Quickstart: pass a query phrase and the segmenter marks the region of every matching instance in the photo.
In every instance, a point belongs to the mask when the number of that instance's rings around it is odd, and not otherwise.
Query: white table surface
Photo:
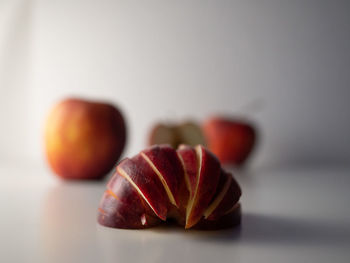
[[[96,210],[106,182],[64,182],[53,176],[47,168],[4,163],[0,165],[0,262],[144,262],[218,262],[346,262],[350,262],[350,167],[346,168],[336,167],[268,169],[237,173],[236,177],[243,187],[242,205],[243,209],[242,227],[227,231],[187,231],[173,227],[144,230],[121,230],[102,227],[96,223]]]

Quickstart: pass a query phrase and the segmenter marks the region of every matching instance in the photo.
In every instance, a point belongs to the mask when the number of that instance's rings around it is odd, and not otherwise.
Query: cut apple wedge
[[[116,172],[109,182],[103,198],[98,210],[98,219],[101,224],[112,227],[125,228],[143,228],[152,226],[160,221],[148,205],[144,205],[142,199],[134,187],[123,177],[117,172]]]
[[[226,228],[230,228],[239,225],[241,221],[241,207],[240,203],[236,203],[235,205],[230,212],[224,215],[216,220],[207,220],[203,218],[194,226],[195,229],[204,230],[217,230]]]
[[[139,201],[135,203],[123,202],[115,198],[115,196],[110,190],[106,190],[103,196],[103,198],[98,210],[98,222],[103,225],[110,227],[123,228],[132,228],[137,229],[150,227],[159,224],[160,220],[156,216],[152,216],[146,213],[141,205],[142,203]],[[138,196],[136,193],[136,197]]]
[[[116,171],[114,175],[110,180],[107,185],[107,193],[112,196],[116,199],[124,203],[129,204],[129,209],[139,212],[145,212],[153,217],[157,216],[152,209],[147,203],[134,186],[124,177],[117,171]]]
[[[239,200],[241,195],[241,190],[238,184],[231,174],[224,171],[221,172],[226,175],[227,179],[228,178],[224,188],[221,192],[208,208],[204,214],[205,219],[212,220],[216,220],[224,215],[229,213],[232,211]]]
[[[191,147],[186,145],[180,145],[177,151],[178,154],[184,168],[185,174],[184,174],[187,187],[190,193],[190,197],[193,197],[196,185],[196,180],[198,169],[198,164],[196,151]]]
[[[186,219],[186,223],[185,228],[189,228],[196,224],[201,218],[213,196],[214,196],[219,181],[221,168],[220,169],[220,164],[216,157],[213,155],[202,146],[198,144],[195,149],[197,155],[198,169],[196,180],[196,185],[195,190],[193,196],[190,200],[187,207]]]
[[[216,209],[223,199],[228,191],[231,184],[232,176],[221,171],[221,173],[217,189],[216,193],[214,196],[212,201],[208,207],[203,214],[205,219],[207,219],[209,215],[211,215],[214,210]]]
[[[158,146],[154,146],[145,150],[141,152],[141,155],[144,159],[152,168],[154,172],[158,175],[159,179],[163,186],[167,194],[170,201],[174,206],[179,207],[179,191],[183,177],[184,172],[182,167],[181,162],[175,150],[167,145],[162,145]]]
[[[117,167],[117,172],[127,180],[134,188],[150,207],[159,218],[163,220],[166,220],[168,202],[167,199],[167,195],[157,175],[150,166],[144,159],[141,155],[137,155],[131,159],[126,159],[121,162]]]

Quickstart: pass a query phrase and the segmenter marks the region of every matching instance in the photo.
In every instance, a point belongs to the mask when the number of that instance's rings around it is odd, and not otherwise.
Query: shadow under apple
[[[242,224],[237,228],[230,229],[225,231],[217,231],[206,233],[196,233],[193,237],[203,242],[231,242],[235,244],[278,245],[292,245],[296,246],[313,245],[320,245],[335,246],[342,244],[350,243],[350,224],[346,223],[338,224],[334,222],[329,222],[312,220],[301,218],[296,218],[273,215],[267,215],[255,213],[244,213],[243,209],[242,218]]]

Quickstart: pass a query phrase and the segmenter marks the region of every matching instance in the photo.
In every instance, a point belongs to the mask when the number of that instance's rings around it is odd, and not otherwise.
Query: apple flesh
[[[256,131],[253,125],[245,121],[237,119],[233,119],[222,117],[212,117],[205,121],[202,128],[206,138],[208,148],[219,158],[222,163],[239,166],[243,165],[251,153],[256,143]]]
[[[66,99],[56,105],[50,113],[47,119],[45,129],[45,149],[48,162],[54,172],[62,178],[69,179],[99,179],[105,176],[113,167],[120,157],[125,145],[126,139],[126,128],[124,119],[121,113],[115,106],[105,103],[95,102],[78,99]]]
[[[175,127],[173,125],[163,124],[156,124],[152,129],[150,133],[148,141],[148,145],[154,145],[167,144],[174,148],[176,148],[178,144],[178,138],[175,131]]]
[[[190,146],[194,146],[199,144],[204,145],[206,144],[204,136],[200,126],[196,123],[192,121],[189,121],[181,123],[165,124],[161,123],[154,126],[151,131],[149,136],[148,145],[164,144],[168,144],[175,149],[181,144],[185,144]]]

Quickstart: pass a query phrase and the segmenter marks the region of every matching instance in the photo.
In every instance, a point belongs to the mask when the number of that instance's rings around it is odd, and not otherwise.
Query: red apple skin
[[[129,209],[140,212],[145,213],[153,217],[156,217],[156,215],[151,208],[144,199],[140,197],[136,189],[129,184],[131,183],[118,173],[116,169],[114,176],[110,180],[106,187],[108,192],[109,192],[118,200],[129,205]]]
[[[139,189],[152,208],[159,218],[166,220],[167,213],[168,209],[168,197],[166,192],[162,184],[157,175],[146,161],[141,155],[136,155],[131,159],[125,158],[117,167],[117,171],[119,174],[128,176],[134,183]]]
[[[101,179],[112,169],[120,157],[124,148],[126,141],[126,127],[124,119],[121,113],[115,106],[105,103],[95,102],[78,99],[66,99],[56,105],[50,113],[47,119],[45,129],[45,147],[47,159],[50,166],[55,173],[62,178],[67,179]]]
[[[140,211],[130,210],[130,203],[124,203],[115,199],[107,190],[103,196],[103,202],[100,206],[98,212],[98,222],[103,225],[109,227],[127,229],[137,229],[148,228],[156,225],[160,223],[160,220],[155,217],[152,217],[147,214]],[[115,216],[112,212],[115,211],[119,211],[120,216]]]
[[[191,197],[193,197],[196,185],[196,179],[198,168],[198,163],[197,156],[195,150],[191,147],[187,145],[180,145],[177,151],[178,154],[182,161],[186,175],[188,178],[188,186],[191,193]]]
[[[228,176],[231,177],[231,183],[228,190],[224,196],[222,200],[213,212],[209,215],[207,219],[210,220],[217,220],[225,215],[225,213],[231,209],[232,209],[232,204],[237,204],[241,196],[241,189],[239,185],[235,179],[233,178],[231,174],[224,171],[222,171],[222,175],[223,174],[228,177]]]
[[[117,172],[115,174],[108,184],[107,189],[104,194],[98,210],[98,222],[103,225],[116,228],[127,228],[134,229],[147,228],[160,223],[160,221],[157,217],[138,194],[136,190],[132,187],[128,181]],[[115,211],[118,211],[118,216],[115,216]]]
[[[204,122],[202,128],[206,138],[208,147],[220,160],[224,164],[230,164],[238,166],[243,165],[254,148],[256,141],[256,132],[254,126],[242,120],[238,120],[221,117],[212,117]]]
[[[169,188],[169,189],[173,196],[175,200],[175,204],[178,208],[179,204],[179,199],[180,187],[182,183],[183,179],[183,175],[184,171],[180,160],[175,150],[171,146],[167,145],[156,145],[142,151],[141,154],[145,156],[152,162],[154,166],[162,175]]]
[[[226,214],[216,220],[205,220],[203,217],[194,227],[194,229],[201,230],[218,230],[222,229],[231,228],[235,226],[240,225],[241,221],[241,206],[238,202],[232,212]]]

